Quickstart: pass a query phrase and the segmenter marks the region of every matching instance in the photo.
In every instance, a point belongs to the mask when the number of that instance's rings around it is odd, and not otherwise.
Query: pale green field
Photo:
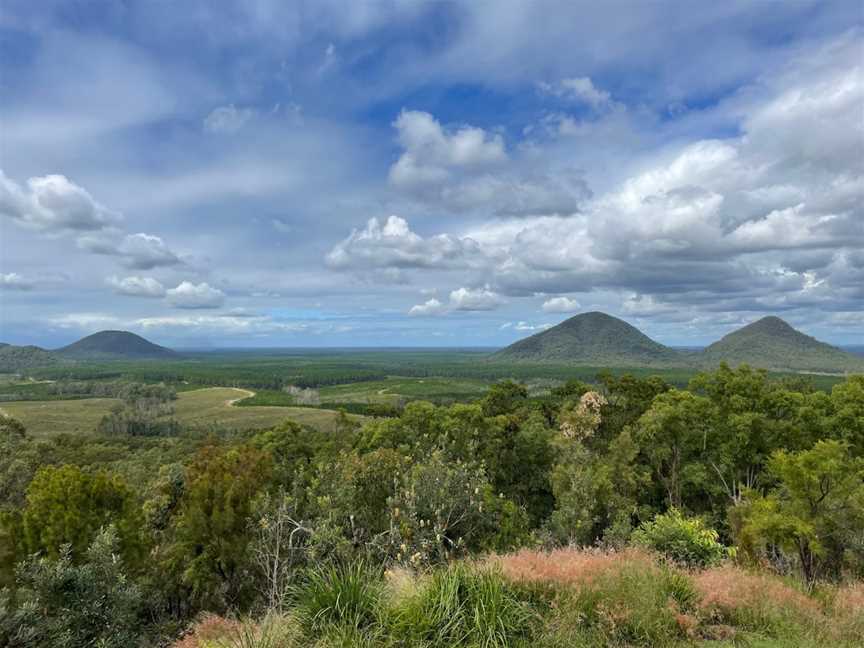
[[[179,393],[174,405],[176,418],[186,425],[217,425],[240,430],[267,428],[287,419],[325,431],[333,430],[338,412],[311,408],[269,406],[240,408],[230,405],[231,401],[248,396],[250,391],[228,388],[208,388]],[[4,402],[0,407],[4,412],[21,420],[25,425],[29,434],[35,437],[66,433],[93,434],[101,417],[110,412],[113,406],[121,402],[116,399],[80,399],[74,400]],[[361,421],[363,417],[351,416],[353,420]]]
[[[381,381],[367,381],[323,387],[319,390],[322,402],[342,402],[396,404],[401,400],[421,399],[463,401],[482,397],[489,388],[489,382],[483,380],[433,377],[423,378],[397,377],[393,376]]]
[[[33,437],[48,436],[64,433],[77,434],[93,434],[101,418],[110,411],[113,406],[121,402],[117,399],[101,398],[92,399],[39,401],[23,401],[5,402],[0,405],[0,410],[22,421],[27,429],[28,435]]]

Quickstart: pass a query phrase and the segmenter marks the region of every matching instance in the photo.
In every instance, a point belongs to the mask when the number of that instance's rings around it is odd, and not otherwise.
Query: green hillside
[[[63,360],[54,353],[36,346],[29,345],[25,346],[18,346],[3,343],[0,347],[0,373],[16,373],[38,367],[44,367],[60,364]]]
[[[178,354],[172,350],[155,344],[138,335],[130,332],[109,330],[96,333],[55,351],[63,357],[80,360],[121,359],[166,359],[177,358]]]
[[[752,323],[729,334],[705,349],[702,355],[703,365],[715,366],[722,361],[735,365],[746,363],[752,366],[781,370],[827,372],[864,372],[864,359],[822,342],[795,329],[779,317],[769,316]]]
[[[603,366],[680,366],[688,364],[688,356],[656,342],[631,325],[624,321],[601,312],[590,312],[575,316],[547,330],[519,341],[494,354],[491,359],[495,361],[583,364]]]

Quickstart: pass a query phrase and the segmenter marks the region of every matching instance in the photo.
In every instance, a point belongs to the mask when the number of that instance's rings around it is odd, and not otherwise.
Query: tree
[[[488,417],[514,413],[520,407],[526,403],[528,396],[527,388],[511,380],[506,380],[493,384],[481,403],[484,415]]]
[[[786,553],[797,563],[807,584],[812,585],[818,577],[826,573],[837,576],[844,568],[852,567],[860,570],[864,565],[864,544],[860,535],[864,526],[864,458],[852,456],[847,443],[834,440],[825,440],[816,443],[812,449],[796,453],[777,451],[768,463],[768,471],[777,483],[766,495],[753,495],[743,512],[739,538],[743,547],[752,554],[764,554],[772,547]]]
[[[708,480],[707,469],[700,459],[708,447],[708,436],[711,429],[711,404],[708,399],[688,392],[674,389],[655,397],[651,407],[639,420],[635,428],[634,438],[640,447],[642,458],[652,469],[657,482],[663,486],[668,507],[682,507],[685,489],[690,493],[700,493]]]
[[[224,448],[209,446],[200,450],[187,467],[184,490],[168,533],[170,546],[166,550],[168,566],[173,573],[179,574],[180,582],[188,588],[193,599],[202,605],[220,608],[246,603],[254,592],[251,574],[252,568],[247,549],[252,535],[250,524],[256,498],[271,484],[272,460],[266,452],[247,446]]]
[[[20,517],[20,525],[18,555],[40,553],[52,559],[59,559],[61,547],[68,545],[70,556],[73,561],[82,557],[101,529],[111,525],[115,527],[121,552],[130,565],[136,566],[144,550],[140,532],[142,525],[140,510],[131,489],[118,477],[105,472],[88,473],[75,466],[65,465],[59,467],[47,466],[37,471],[27,490],[25,507]]]

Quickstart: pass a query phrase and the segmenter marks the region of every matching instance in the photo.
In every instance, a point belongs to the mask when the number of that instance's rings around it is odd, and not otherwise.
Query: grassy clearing
[[[482,397],[488,389],[490,382],[481,380],[457,379],[435,377],[423,378],[395,377],[380,381],[372,381],[324,387],[320,389],[321,400],[327,402],[380,403],[394,405],[403,400],[459,401],[468,401]]]
[[[20,401],[0,403],[0,410],[22,421],[27,429],[28,435],[36,438],[65,433],[70,434],[93,434],[101,418],[122,401],[117,399],[103,398],[93,398],[89,399],[37,401]]]
[[[730,565],[694,572],[677,569],[644,552],[632,550],[619,553],[566,549],[548,553],[527,550],[477,563],[459,562],[421,574],[399,568],[380,574],[361,565],[318,569],[287,605],[287,611],[255,620],[232,621],[208,615],[172,648],[262,648],[266,646],[334,648],[338,646],[464,648],[584,648],[623,647],[682,648],[689,646],[779,648],[829,646],[848,647],[864,645],[864,584],[824,587],[810,596],[778,576],[748,572]]]
[[[269,428],[287,419],[327,432],[333,431],[338,413],[334,411],[296,407],[266,407],[242,408],[231,405],[231,401],[247,396],[252,392],[230,388],[209,388],[179,393],[174,405],[175,416],[182,424],[192,426],[205,426],[216,425],[226,428],[241,430]],[[118,399],[80,399],[78,400],[26,401],[7,402],[0,405],[5,412],[21,420],[27,428],[29,434],[35,437],[65,433],[74,434],[93,434],[102,416],[108,414],[113,406],[120,404]]]

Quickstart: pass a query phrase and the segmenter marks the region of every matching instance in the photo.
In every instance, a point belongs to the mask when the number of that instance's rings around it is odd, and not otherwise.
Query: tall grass
[[[369,626],[377,622],[382,585],[380,571],[371,567],[363,561],[345,565],[328,565],[312,570],[303,584],[299,586],[296,596],[298,610],[305,625],[314,630],[334,626],[361,629]]]
[[[503,648],[530,637],[538,619],[537,615],[517,595],[497,570],[460,563],[436,571],[418,586],[416,591],[396,603],[391,620],[393,635],[411,645],[424,645],[430,648],[458,646],[470,646],[480,648]]]

